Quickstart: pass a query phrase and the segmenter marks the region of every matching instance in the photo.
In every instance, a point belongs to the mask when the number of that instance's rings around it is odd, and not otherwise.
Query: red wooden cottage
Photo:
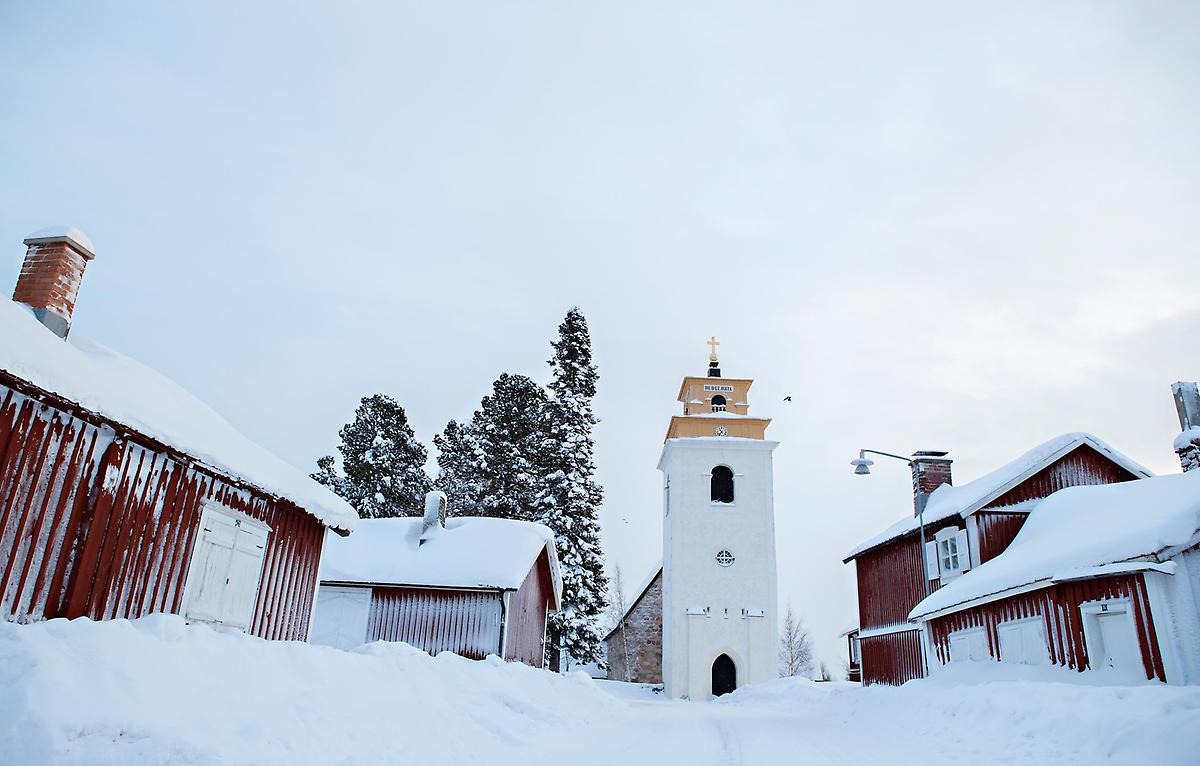
[[[951,486],[951,461],[944,452],[917,452],[912,459],[915,510],[924,499],[924,540],[919,537],[920,518],[913,513],[851,551],[843,561],[856,563],[859,611],[858,649],[863,683],[899,684],[927,674],[927,653],[919,625],[910,621],[909,614],[925,595],[1001,554],[1013,540],[1038,501],[1068,486],[1118,483],[1148,477],[1150,472],[1090,434],[1072,433],[1050,440],[995,471],[960,487]]]
[[[0,612],[6,620],[27,621],[59,617],[132,618],[155,612],[178,613],[193,621],[225,625],[267,638],[304,639],[308,634],[319,561],[326,529],[348,534],[358,516],[343,500],[244,437],[208,407],[165,377],[92,341],[69,334],[76,296],[85,267],[95,257],[90,241],[75,229],[44,230],[24,241],[28,248],[12,303],[0,303]]]
[[[1200,470],[1194,470],[1200,438],[1200,394],[1195,383],[1174,385],[1185,432],[1176,443],[1186,473],[1112,485],[1066,488],[1037,503],[1008,548],[965,575],[948,582],[914,607],[909,617],[920,622],[939,662],[988,659],[1031,665],[1055,664],[1080,670],[1104,668],[1137,679],[1156,679],[1175,684],[1200,683]]]
[[[553,534],[546,526],[529,522],[494,518],[444,518],[445,497],[439,491],[427,495],[425,517],[362,520],[352,538],[330,540],[323,564],[311,642],[347,649],[372,641],[402,641],[434,654],[447,650],[477,660],[493,655],[539,667],[543,665],[548,614],[560,607],[561,581]]]

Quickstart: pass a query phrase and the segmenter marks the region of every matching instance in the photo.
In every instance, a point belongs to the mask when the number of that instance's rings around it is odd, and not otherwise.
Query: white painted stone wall
[[[658,466],[664,477],[663,680],[669,698],[710,699],[712,662],[723,652],[737,665],[737,687],[777,678],[777,573],[775,551],[772,454],[778,442],[716,436],[667,440]],[[734,504],[717,504],[710,500],[711,470],[719,464],[733,469],[735,486]],[[736,557],[733,566],[719,567],[715,555],[724,548]]]

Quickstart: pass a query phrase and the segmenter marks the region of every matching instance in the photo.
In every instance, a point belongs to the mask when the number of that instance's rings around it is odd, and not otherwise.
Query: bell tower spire
[[[708,377],[721,378],[717,348],[721,343],[712,335],[708,343],[711,350],[709,358],[709,367],[707,373]]]

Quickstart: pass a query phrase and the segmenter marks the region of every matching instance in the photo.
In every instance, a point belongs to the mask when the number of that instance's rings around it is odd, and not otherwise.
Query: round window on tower
[[[735,558],[730,551],[723,549],[717,553],[715,558],[718,565],[724,567],[730,567],[734,563]]]

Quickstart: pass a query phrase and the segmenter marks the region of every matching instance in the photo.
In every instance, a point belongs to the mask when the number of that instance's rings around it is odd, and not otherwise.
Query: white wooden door
[[[1102,655],[1097,666],[1111,668],[1124,674],[1144,676],[1145,670],[1138,642],[1131,617],[1128,612],[1112,612],[1097,614],[1097,626],[1100,634]]]
[[[321,585],[318,591],[316,607],[310,639],[311,643],[331,646],[342,649],[350,649],[365,643],[372,592],[370,587],[350,587]]]
[[[253,617],[269,529],[260,523],[229,510],[207,504],[202,512],[200,528],[194,548],[185,587],[182,615],[189,621],[221,624],[241,630],[247,630]]]

